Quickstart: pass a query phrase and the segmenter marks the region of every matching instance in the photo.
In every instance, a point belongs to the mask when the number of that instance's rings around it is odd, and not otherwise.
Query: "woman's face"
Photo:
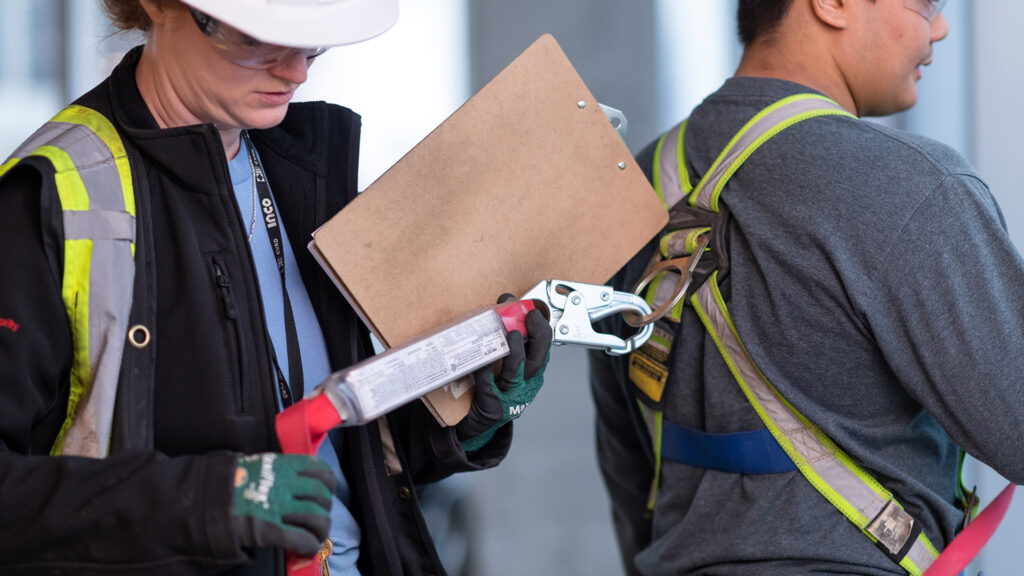
[[[237,50],[226,50],[221,37],[209,37],[204,34],[186,6],[177,2],[154,7],[152,0],[142,0],[153,20],[146,49],[154,60],[154,67],[159,70],[168,93],[163,97],[177,99],[178,103],[164,102],[163,106],[178,105],[200,123],[214,123],[220,130],[260,128],[268,128],[282,121],[294,92],[306,79],[311,60],[300,50],[284,50],[277,60],[262,64],[263,68],[251,68],[239,63]]]

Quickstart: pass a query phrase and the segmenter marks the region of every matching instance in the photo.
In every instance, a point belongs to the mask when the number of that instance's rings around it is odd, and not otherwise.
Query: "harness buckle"
[[[901,507],[894,499],[890,499],[876,517],[866,526],[865,531],[877,539],[877,543],[891,558],[901,560],[906,554],[920,530],[916,525],[915,519]]]
[[[645,315],[651,312],[650,305],[642,298],[631,293],[616,291],[607,286],[557,280],[541,281],[521,298],[536,300],[546,305],[549,311],[549,322],[553,332],[553,345],[575,344],[594,349],[601,349],[611,355],[624,355],[632,352],[647,342],[653,332],[653,324],[641,328],[632,336],[626,339],[595,331],[592,322],[620,312],[630,312]]]

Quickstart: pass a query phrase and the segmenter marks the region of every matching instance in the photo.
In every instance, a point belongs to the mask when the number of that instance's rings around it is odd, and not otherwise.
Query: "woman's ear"
[[[156,24],[162,24],[166,20],[168,9],[167,0],[139,0],[140,5],[155,25]]]

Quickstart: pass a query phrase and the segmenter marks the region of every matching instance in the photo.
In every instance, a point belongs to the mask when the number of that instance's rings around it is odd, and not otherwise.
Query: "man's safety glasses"
[[[265,69],[270,68],[296,53],[302,54],[308,62],[327,51],[328,47],[308,48],[295,48],[265,43],[255,39],[236,29],[220,22],[201,11],[189,7],[190,14],[201,31],[215,46],[221,50],[227,59],[243,67],[255,69]]]
[[[921,15],[929,21],[930,21],[940,13],[946,3],[946,0],[904,0],[904,3],[907,8]]]

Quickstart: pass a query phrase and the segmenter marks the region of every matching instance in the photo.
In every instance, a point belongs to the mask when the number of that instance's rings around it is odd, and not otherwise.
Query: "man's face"
[[[929,19],[920,10],[930,4],[931,0],[877,0],[873,3],[868,0],[854,0],[851,4],[851,20],[845,75],[859,114],[866,116],[881,116],[907,110],[917,102],[916,82],[922,77],[922,67],[932,63],[932,45],[948,35],[948,27],[944,16],[940,12]]]

